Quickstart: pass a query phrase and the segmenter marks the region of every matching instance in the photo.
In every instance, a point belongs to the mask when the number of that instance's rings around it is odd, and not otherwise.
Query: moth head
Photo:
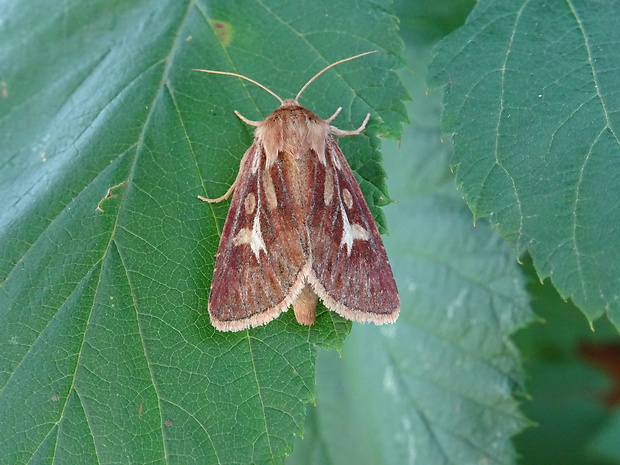
[[[293,99],[284,100],[281,106],[272,113],[263,121],[257,122],[254,134],[256,139],[265,149],[268,167],[274,163],[280,153],[284,152],[289,154],[296,159],[301,158],[311,150],[315,152],[321,161],[325,162],[325,142],[329,132],[329,124],[311,111],[301,106]]]

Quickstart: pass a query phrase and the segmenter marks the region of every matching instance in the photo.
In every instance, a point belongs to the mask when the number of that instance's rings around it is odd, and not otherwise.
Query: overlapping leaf
[[[456,174],[468,202],[477,217],[488,215],[504,235],[516,244],[520,252],[528,251],[541,278],[550,277],[562,296],[571,298],[591,320],[605,313],[620,328],[620,205],[618,201],[620,170],[619,119],[620,96],[618,92],[620,59],[617,50],[620,43],[620,14],[614,3],[602,0],[580,0],[560,2],[502,0],[479,2],[465,26],[446,39],[438,49],[432,69],[434,84],[445,86],[445,128],[454,135]]]

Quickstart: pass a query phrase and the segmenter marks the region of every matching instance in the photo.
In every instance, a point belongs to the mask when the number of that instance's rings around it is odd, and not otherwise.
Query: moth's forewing
[[[296,196],[291,196],[289,186],[295,186],[297,173],[293,161],[286,157],[279,157],[269,170],[265,170],[265,156],[263,147],[255,141],[245,154],[241,164],[239,176],[221,238],[212,281],[209,308],[212,324],[219,330],[235,331],[267,323],[286,310],[304,286],[303,268],[307,261],[309,246],[301,210]]]
[[[329,135],[326,142],[326,165],[317,162],[312,165],[314,185],[310,193],[310,214],[307,221],[313,260],[312,266],[315,290],[327,307],[352,320],[380,323],[392,322],[397,318],[400,306],[398,292],[383,244],[373,218],[353,173],[335,140]]]

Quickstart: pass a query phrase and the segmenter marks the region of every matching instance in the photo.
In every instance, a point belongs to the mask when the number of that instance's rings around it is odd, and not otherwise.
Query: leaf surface
[[[402,48],[394,18],[378,3],[364,2],[356,9],[325,24],[325,14],[339,9],[325,0],[308,3],[245,2],[243,9],[229,1],[65,1],[61,4],[28,1],[5,5],[0,33],[0,131],[3,140],[0,150],[0,366],[0,455],[6,463],[281,463],[303,425],[306,403],[314,401],[315,346],[339,350],[351,324],[323,309],[312,329],[300,327],[289,312],[265,327],[233,334],[217,333],[210,324],[206,308],[210,276],[228,204],[206,205],[195,196],[222,195],[235,178],[240,158],[251,142],[251,130],[233,115],[235,109],[252,119],[263,118],[278,106],[271,95],[234,77],[198,74],[193,67],[244,73],[286,97],[295,95],[304,82],[329,63],[363,51],[379,49],[383,52],[342,66],[321,77],[302,97],[302,103],[325,118],[339,106],[345,107],[336,124],[345,129],[357,127],[368,110],[374,115],[369,134],[342,143],[379,220],[377,201],[387,197],[375,132],[398,134],[405,115],[402,100],[407,96],[392,69]],[[334,50],[334,37],[347,45]]]
[[[516,244],[519,253],[529,252],[541,280],[549,276],[563,298],[571,298],[591,321],[605,313],[620,328],[620,228],[620,186],[620,112],[619,74],[620,11],[605,0],[576,0],[565,2],[521,1],[479,1],[465,26],[446,38],[437,49],[430,73],[432,84],[444,86],[444,130],[453,135],[457,181],[476,217],[488,216],[504,236]]]

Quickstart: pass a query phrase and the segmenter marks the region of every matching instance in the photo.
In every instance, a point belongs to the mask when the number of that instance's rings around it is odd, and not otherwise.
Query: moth
[[[376,225],[354,175],[335,138],[360,134],[366,127],[370,113],[357,130],[341,130],[331,124],[342,108],[325,120],[298,104],[300,96],[315,79],[332,67],[374,52],[366,52],[331,64],[318,73],[305,84],[294,99],[284,100],[263,85],[243,75],[221,71],[195,70],[239,77],[259,86],[278,99],[281,105],[263,121],[252,121],[234,111],[242,121],[254,128],[254,141],[241,160],[237,177],[224,196],[213,199],[197,196],[201,200],[212,203],[224,201],[234,192],[221,237],[212,280],[208,309],[213,326],[220,331],[237,331],[269,323],[292,305],[296,319],[302,325],[314,324],[318,299],[329,309],[350,320],[380,324],[394,322],[399,314],[400,301],[392,271]]]

